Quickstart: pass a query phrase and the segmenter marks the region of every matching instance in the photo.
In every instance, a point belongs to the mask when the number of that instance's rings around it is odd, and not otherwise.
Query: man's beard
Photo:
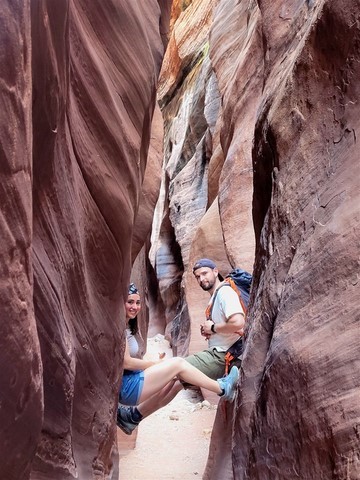
[[[200,284],[201,288],[205,291],[208,291],[213,287],[214,283],[215,282],[211,283],[213,282],[209,282],[204,285],[202,283]]]

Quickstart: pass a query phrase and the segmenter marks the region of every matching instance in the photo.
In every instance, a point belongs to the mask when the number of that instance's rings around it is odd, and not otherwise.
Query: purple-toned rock
[[[42,363],[37,327],[34,313],[33,292],[32,241],[33,237],[32,216],[32,130],[31,109],[32,99],[30,2],[14,2],[5,0],[1,5],[0,48],[0,93],[1,105],[0,138],[0,191],[1,205],[0,228],[0,265],[1,275],[0,298],[0,438],[0,478],[9,479],[29,478],[30,468],[40,436],[44,411]]]
[[[155,197],[157,172],[153,171],[151,189],[144,181],[156,95],[157,81],[163,56],[171,2],[94,1],[90,5],[82,0],[51,2],[36,0],[32,2],[5,2],[1,11],[1,77],[1,97],[4,105],[1,122],[1,204],[2,218],[1,251],[3,278],[1,289],[1,336],[4,347],[1,354],[1,449],[0,478],[29,478],[38,479],[117,478],[115,408],[122,367],[124,319],[124,299],[130,276],[133,232],[139,205],[146,212],[141,196],[150,190]],[[137,242],[145,241],[150,228],[137,229]]]

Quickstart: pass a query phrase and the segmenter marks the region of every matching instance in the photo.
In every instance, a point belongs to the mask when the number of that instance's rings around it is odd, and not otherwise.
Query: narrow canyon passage
[[[239,480],[360,480],[360,268],[360,186],[359,163],[360,107],[360,0],[227,1],[207,0],[57,0],[2,0],[0,12],[0,280],[0,480],[156,480],[166,479]],[[195,277],[193,268],[201,258],[211,258],[223,277],[240,267],[253,275],[245,322],[244,347],[236,402],[213,408],[183,391],[170,405],[143,421],[133,436],[122,436],[115,423],[118,393],[126,358],[125,339],[128,322],[125,305],[130,281],[136,284],[143,302],[139,316],[140,358],[149,336],[148,354],[157,354],[155,331],[171,341],[173,356],[186,357],[209,347],[200,329],[210,297]]]
[[[124,434],[117,428],[120,455],[119,476],[120,480],[184,480],[201,479],[206,465],[212,428],[216,413],[216,406],[204,400],[196,391],[188,390],[183,390],[168,405],[142,421],[138,429],[135,448],[131,448],[135,439]],[[161,336],[148,339],[147,356],[157,355],[157,351],[166,351],[167,357],[171,356],[171,350]]]

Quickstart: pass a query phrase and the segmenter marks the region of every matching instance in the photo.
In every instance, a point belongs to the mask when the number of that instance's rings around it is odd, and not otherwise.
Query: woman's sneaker
[[[234,401],[236,394],[237,383],[239,378],[239,371],[237,367],[233,366],[227,376],[217,380],[220,386],[223,391],[223,394],[220,394],[221,397],[230,402]]]
[[[130,435],[133,431],[139,424],[139,422],[137,422],[133,419],[132,414],[132,407],[126,407],[122,405],[118,404],[117,415],[117,425],[125,434]]]

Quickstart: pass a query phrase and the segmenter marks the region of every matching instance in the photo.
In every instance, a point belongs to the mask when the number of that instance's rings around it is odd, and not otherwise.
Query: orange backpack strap
[[[224,355],[225,363],[225,371],[224,376],[227,376],[229,372],[229,369],[231,361],[235,358],[234,357],[230,352],[226,352],[225,357]]]
[[[205,311],[205,315],[207,320],[211,320],[211,314],[213,305],[215,301],[215,299],[220,288],[227,285],[231,287],[237,294],[242,308],[245,316],[246,316],[246,312],[247,310],[246,306],[236,285],[234,281],[231,277],[226,277],[222,284],[216,289],[213,299],[208,305]]]
[[[239,298],[239,300],[245,316],[246,316],[246,314],[247,308],[237,287],[234,281],[231,277],[226,277],[224,281],[227,284],[236,292]]]
[[[205,315],[207,320],[212,320],[211,317],[212,308],[214,303],[219,289],[222,285],[215,290],[215,292],[211,302],[208,305],[205,311]]]
[[[246,309],[244,305],[238,290],[234,282],[231,278],[226,278],[225,280],[217,289],[212,300],[208,305],[205,311],[206,319],[211,321],[211,315],[212,309],[218,290],[222,287],[226,285],[231,287],[237,294],[244,312],[246,315]],[[231,362],[237,357],[229,350],[234,346],[231,346],[226,353],[224,357],[225,363],[225,371],[224,376],[228,375]],[[239,340],[234,344],[234,345],[238,344]]]

